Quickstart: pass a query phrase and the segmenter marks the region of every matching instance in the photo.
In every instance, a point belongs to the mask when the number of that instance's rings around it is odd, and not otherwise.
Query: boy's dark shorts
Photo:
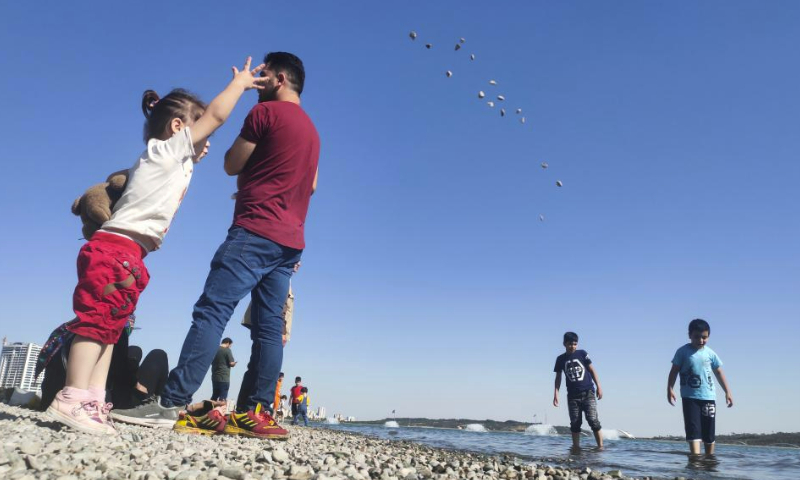
[[[702,440],[705,444],[710,444],[715,442],[715,423],[716,405],[714,400],[703,400],[691,398],[682,398],[683,413],[686,436],[686,440],[690,442]]]
[[[596,397],[594,390],[586,390],[572,396],[568,396],[568,407],[570,419],[570,431],[577,434],[581,431],[582,419],[582,413],[585,414],[586,419],[592,431],[598,431],[602,428],[597,414]]]

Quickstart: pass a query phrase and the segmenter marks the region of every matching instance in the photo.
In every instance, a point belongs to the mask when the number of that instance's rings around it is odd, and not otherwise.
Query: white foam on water
[[[466,431],[479,432],[487,432],[486,428],[481,424],[467,424],[465,428]]]
[[[620,440],[620,434],[618,430],[614,429],[601,429],[601,432],[604,440]]]
[[[545,424],[534,424],[536,425],[531,425],[526,428],[525,434],[529,435],[540,436],[554,436],[559,435],[553,425]]]
[[[397,421],[387,421],[386,423],[385,421],[384,427],[389,428],[398,428],[400,427]]]
[[[325,423],[331,425],[335,425],[339,424],[339,421],[337,419],[333,418],[327,418]]]

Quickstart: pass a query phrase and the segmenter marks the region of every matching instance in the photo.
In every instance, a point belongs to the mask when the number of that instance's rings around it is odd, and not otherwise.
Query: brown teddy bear
[[[74,201],[71,209],[73,214],[82,218],[82,232],[85,239],[90,240],[92,236],[102,225],[105,221],[109,220],[114,206],[124,191],[128,178],[128,170],[121,170],[110,175],[105,182],[91,186],[83,195]]]

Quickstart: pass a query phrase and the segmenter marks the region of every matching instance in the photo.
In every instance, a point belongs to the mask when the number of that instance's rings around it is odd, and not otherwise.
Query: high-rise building
[[[41,348],[39,345],[31,343],[22,343],[18,342],[9,344],[4,341],[0,358],[0,388],[19,388],[23,390],[41,392],[41,384],[43,377],[43,372],[37,379],[34,376],[37,358]]]
[[[321,419],[325,419],[326,417],[326,412],[325,407],[321,406],[319,408],[318,406],[317,417],[317,418]]]

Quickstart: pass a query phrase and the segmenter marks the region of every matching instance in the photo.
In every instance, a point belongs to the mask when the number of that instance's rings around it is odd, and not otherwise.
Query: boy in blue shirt
[[[594,434],[598,449],[603,449],[603,440],[600,423],[597,415],[596,400],[601,399],[603,395],[597,374],[586,351],[577,349],[578,343],[578,335],[573,332],[565,332],[563,339],[565,353],[557,357],[554,369],[556,375],[553,405],[558,407],[562,372],[566,375],[567,396],[571,430],[574,449],[579,449],[583,413]],[[595,385],[598,387],[595,395]]]
[[[699,455],[701,439],[705,445],[705,451],[708,456],[714,454],[715,431],[716,395],[714,377],[718,380],[726,395],[727,407],[733,407],[733,399],[722,368],[722,362],[713,350],[706,346],[710,333],[710,325],[703,319],[695,319],[690,322],[688,330],[690,343],[679,348],[675,354],[668,378],[667,398],[671,406],[675,404],[676,398],[673,387],[679,373],[686,438],[692,455]]]

